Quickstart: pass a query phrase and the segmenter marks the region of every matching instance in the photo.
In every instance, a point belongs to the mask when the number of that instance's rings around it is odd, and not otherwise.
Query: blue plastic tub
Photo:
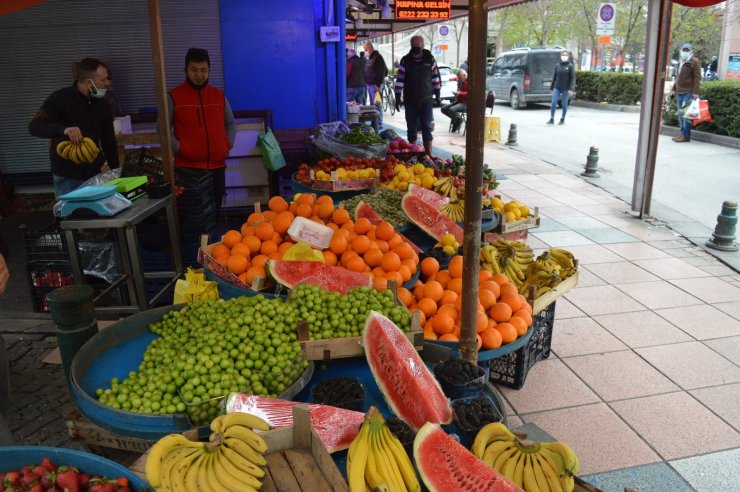
[[[287,292],[279,295],[270,290],[262,291],[256,291],[239,288],[227,282],[213,273],[209,269],[204,269],[205,276],[207,280],[214,281],[218,284],[218,290],[221,299],[228,300],[236,297],[247,296],[254,296],[261,294],[266,298],[270,299],[281,298],[287,298]]]
[[[140,478],[130,470],[117,463],[96,455],[81,451],[71,449],[37,446],[5,446],[0,448],[0,472],[15,471],[26,465],[33,464],[40,464],[43,458],[47,456],[56,466],[72,466],[89,475],[99,475],[112,479],[123,477],[128,479],[132,492],[142,492],[146,490],[151,490],[146,481]]]

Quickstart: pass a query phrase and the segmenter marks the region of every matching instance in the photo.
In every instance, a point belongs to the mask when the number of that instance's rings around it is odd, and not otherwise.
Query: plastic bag
[[[174,291],[173,304],[187,303],[196,300],[215,300],[219,299],[218,287],[216,282],[206,280],[203,269],[195,270],[188,267],[184,279],[178,279],[176,283]]]
[[[699,118],[700,108],[699,99],[693,99],[687,108],[685,109],[683,117],[687,119],[693,120]]]
[[[319,124],[316,129],[313,144],[322,151],[326,152],[339,159],[344,159],[348,157],[375,158],[374,157],[385,158],[387,151],[387,144],[383,143],[364,145],[355,145],[347,144],[338,138],[350,132],[349,128],[343,121],[337,121],[324,124]]]
[[[696,126],[701,123],[706,122],[712,122],[713,120],[710,113],[709,108],[709,100],[699,100],[699,113],[698,117],[692,120],[692,125]]]
[[[96,185],[102,185],[107,182],[121,177],[121,169],[117,168],[100,173],[90,178],[82,183],[81,187]]]
[[[373,101],[374,105],[379,106],[383,105],[382,104],[382,98],[381,94],[379,90],[376,90],[375,93]]]
[[[270,171],[276,171],[286,166],[286,162],[282,152],[280,146],[271,129],[268,128],[266,133],[259,135],[257,143],[261,150],[263,158],[263,162],[266,169]]]
[[[282,259],[289,261],[313,261],[323,263],[325,263],[325,259],[321,251],[312,248],[311,245],[305,242],[299,242],[291,246],[284,252]]]

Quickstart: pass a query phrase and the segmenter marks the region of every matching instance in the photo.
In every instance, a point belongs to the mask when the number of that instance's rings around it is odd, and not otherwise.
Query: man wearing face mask
[[[37,137],[51,139],[49,150],[54,187],[57,196],[71,192],[88,179],[98,174],[106,160],[109,168],[117,168],[119,163],[111,109],[104,97],[111,83],[106,64],[94,58],[85,58],[79,62],[74,85],[56,91],[47,98],[29,125],[30,134]],[[60,156],[56,150],[58,144],[65,139],[80,144],[85,136],[92,139],[101,150],[92,163],[77,164]]]
[[[558,125],[564,125],[568,107],[569,98],[574,95],[576,79],[575,69],[570,62],[570,57],[568,51],[561,51],[561,62],[556,65],[550,88],[552,92],[551,105],[550,111],[552,116],[546,124],[553,125],[558,102],[560,99],[562,108],[562,114]]]
[[[692,45],[687,43],[682,46],[680,54],[680,61],[676,80],[671,90],[671,94],[676,96],[678,110],[681,111],[690,104],[693,99],[698,99],[701,79],[701,63],[697,59],[693,57],[693,49]],[[677,143],[690,142],[690,137],[692,122],[685,118],[679,117],[680,129],[681,134],[671,139]]]
[[[220,213],[225,190],[226,158],[235,141],[236,131],[233,112],[223,91],[209,85],[210,59],[207,50],[199,48],[190,48],[186,54],[185,63],[186,80],[169,92],[169,103],[168,107],[172,129],[172,145],[174,153],[174,164],[197,173],[212,173],[214,182],[214,195],[217,213]]]
[[[400,60],[394,91],[396,95],[396,107],[399,112],[402,98],[405,109],[408,141],[412,144],[416,143],[417,137],[417,122],[421,130],[424,148],[427,155],[431,155],[432,148],[433,112],[433,103],[435,95],[435,91],[439,91],[441,86],[439,71],[435,60],[430,51],[423,49],[424,43],[423,37],[418,35],[411,38],[411,51]]]

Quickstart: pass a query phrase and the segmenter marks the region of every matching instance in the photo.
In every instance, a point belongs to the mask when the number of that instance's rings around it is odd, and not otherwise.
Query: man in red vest
[[[190,48],[186,54],[185,65],[186,81],[169,92],[170,99],[169,110],[173,133],[172,138],[175,166],[183,167],[195,172],[212,173],[214,181],[214,189],[217,211],[220,212],[225,190],[225,182],[226,158],[235,141],[236,131],[233,113],[223,91],[209,85],[210,59],[207,50],[198,48]]]

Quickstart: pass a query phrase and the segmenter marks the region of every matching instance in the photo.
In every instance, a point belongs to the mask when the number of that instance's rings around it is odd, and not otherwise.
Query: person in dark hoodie
[[[363,105],[365,101],[365,96],[366,88],[365,83],[364,66],[362,61],[356,53],[354,49],[347,49],[346,76],[346,101],[349,102],[355,101],[358,105]]]
[[[551,116],[547,123],[549,125],[553,125],[558,102],[560,99],[562,107],[562,114],[558,125],[563,125],[567,114],[569,98],[575,94],[576,75],[574,67],[570,60],[570,56],[568,51],[561,51],[561,61],[556,66],[550,88],[552,92],[551,106],[550,110]]]
[[[365,81],[369,98],[369,104],[373,105],[376,92],[381,92],[381,87],[388,73],[387,66],[384,59],[380,53],[374,49],[372,43],[366,42],[363,47],[364,51],[367,55],[367,61],[364,68]],[[379,127],[383,127],[383,109],[382,104],[376,105],[379,113],[378,122]]]

